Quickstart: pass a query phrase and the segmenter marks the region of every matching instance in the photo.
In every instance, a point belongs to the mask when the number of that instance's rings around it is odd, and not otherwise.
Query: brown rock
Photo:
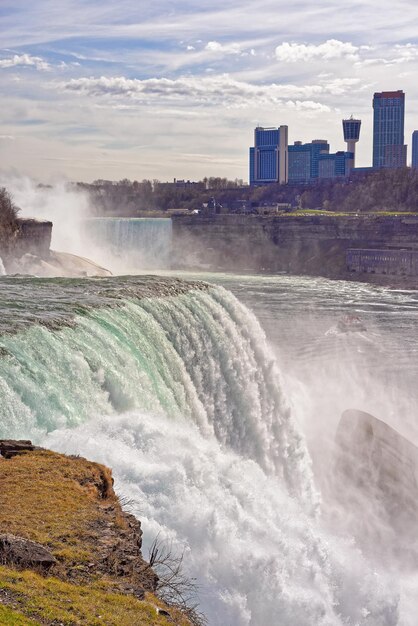
[[[47,569],[56,563],[56,560],[49,550],[42,545],[24,538],[9,534],[0,534],[0,562],[16,564],[25,567],[29,567],[40,566]]]
[[[6,458],[11,458],[16,455],[23,451],[33,451],[35,447],[30,440],[0,440],[0,455]]]

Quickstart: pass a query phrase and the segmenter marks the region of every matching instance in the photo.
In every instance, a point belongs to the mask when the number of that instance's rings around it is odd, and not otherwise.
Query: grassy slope
[[[26,625],[35,624],[55,624],[91,626],[141,626],[174,624],[165,617],[157,614],[156,606],[163,606],[152,594],[147,593],[142,602],[131,595],[123,595],[118,588],[118,577],[103,573],[98,566],[101,558],[97,548],[105,525],[124,531],[127,525],[117,498],[113,491],[110,471],[105,467],[77,457],[68,457],[47,451],[36,451],[5,460],[0,457],[0,533],[10,533],[39,542],[50,549],[58,561],[48,576],[30,570],[22,571],[7,564],[0,567],[0,624]],[[187,620],[173,610],[169,609],[174,622],[180,626],[187,626]]]
[[[0,604],[0,624],[3,626],[35,626],[39,623],[26,617],[14,610]]]

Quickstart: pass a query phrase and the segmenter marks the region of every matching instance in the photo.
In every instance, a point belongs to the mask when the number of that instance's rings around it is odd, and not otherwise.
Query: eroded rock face
[[[413,564],[418,564],[418,448],[411,442],[385,423],[369,414],[358,410],[347,410],[342,415],[336,435],[336,453],[332,484],[333,498],[343,507],[341,515],[345,516],[347,525],[360,544],[368,550],[387,553]]]
[[[155,592],[159,578],[142,556],[142,531],[140,521],[123,510],[114,490],[111,470],[103,465],[88,461],[82,457],[61,455],[33,446],[29,440],[0,440],[0,453],[5,456],[0,461],[0,509],[4,514],[4,525],[0,530],[0,564],[8,564],[28,568],[42,568],[71,582],[88,584],[93,580],[102,578],[112,582],[114,589],[143,599],[146,591]],[[73,552],[69,555],[62,555],[63,545],[78,539],[80,549],[89,555],[89,561]],[[38,525],[49,527],[48,536],[37,534]],[[16,507],[25,524],[17,524],[13,512]],[[61,507],[65,507],[66,515],[61,519],[59,513]],[[56,498],[51,514],[51,493]],[[69,527],[64,517],[73,519]],[[84,514],[80,518],[78,510],[83,510]],[[77,529],[77,535],[73,535],[72,528]],[[43,476],[52,476],[49,482]],[[21,534],[34,540],[21,538]],[[29,489],[18,490],[23,485]]]
[[[0,561],[4,564],[15,564],[24,567],[39,567],[48,569],[57,562],[49,550],[40,544],[30,540],[10,534],[0,534]]]

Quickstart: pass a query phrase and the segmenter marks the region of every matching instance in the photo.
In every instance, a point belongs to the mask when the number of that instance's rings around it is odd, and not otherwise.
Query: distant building
[[[347,152],[352,153],[353,157],[351,165],[351,169],[355,167],[355,157],[356,143],[359,141],[361,124],[361,120],[355,119],[352,116],[348,119],[342,120],[344,137],[344,140],[347,144]]]
[[[350,173],[354,154],[351,152],[338,151],[335,153],[325,154],[321,154],[319,158],[319,178],[328,178],[347,177]]]
[[[288,183],[308,183],[311,177],[311,144],[303,144],[299,141],[288,147]]]
[[[415,130],[412,135],[412,167],[417,168],[418,168],[418,130]]]
[[[374,94],[373,103],[374,116],[373,121],[373,168],[381,168],[385,167],[392,168],[402,167],[406,166],[406,145],[404,145],[404,124],[405,102],[405,95],[403,91],[392,91],[388,92],[378,92]]]
[[[288,179],[289,183],[297,184],[310,182],[319,178],[327,178],[344,177],[348,176],[351,169],[354,157],[352,152],[339,151],[335,153],[329,153],[330,148],[329,143],[325,140],[315,140],[310,143],[303,144],[299,141],[288,147],[289,174]]]
[[[277,128],[269,128],[257,127],[254,132],[254,147],[250,147],[250,184],[253,185],[278,182],[279,183],[287,183],[288,179],[288,127],[283,125]]]
[[[167,182],[159,183],[160,186],[167,188],[179,188],[183,189],[194,188],[203,188],[205,184],[201,181],[197,182],[183,179],[178,179],[174,178],[172,182]]]
[[[321,154],[328,154],[330,147],[327,140],[314,140],[310,143],[303,144],[299,141],[288,147],[288,179],[289,183],[307,183],[311,180],[319,177],[319,160]]]

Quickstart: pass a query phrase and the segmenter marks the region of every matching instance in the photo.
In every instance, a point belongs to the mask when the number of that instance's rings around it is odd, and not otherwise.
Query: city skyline
[[[254,146],[249,148],[249,185],[259,185],[276,182],[283,183],[307,183],[318,178],[348,177],[351,171],[368,171],[384,168],[394,168],[405,167],[407,162],[407,146],[404,141],[405,113],[405,93],[401,90],[394,91],[374,92],[372,101],[373,113],[373,153],[371,166],[355,167],[356,146],[360,138],[361,120],[352,117],[342,120],[343,137],[347,149],[330,152],[330,144],[327,139],[314,139],[310,142],[295,141],[292,145],[288,143],[289,130],[287,125],[282,125],[278,128],[257,126],[254,131]],[[418,130],[412,133],[412,166],[417,167]]]
[[[369,166],[372,159],[372,121],[371,96],[375,92],[402,88],[407,95],[405,135],[411,162],[411,133],[418,125],[418,86],[413,79],[418,68],[418,43],[414,21],[418,16],[418,7],[412,2],[402,0],[394,7],[388,2],[360,1],[353,7],[330,8],[328,0],[313,4],[300,0],[292,4],[262,0],[256,7],[250,2],[189,1],[173,4],[165,0],[152,4],[123,0],[119,3],[75,0],[55,4],[50,0],[35,0],[31,2],[4,0],[0,9],[1,48],[0,53],[0,79],[3,114],[0,119],[0,169],[3,174],[22,172],[44,181],[63,176],[73,180],[158,178],[162,180],[177,178],[199,179],[206,175],[248,179],[248,149],[255,126],[289,126],[289,146],[299,139],[304,143],[326,136],[334,151],[345,150],[340,120],[351,115],[362,120],[361,141],[357,144],[356,166]]]

